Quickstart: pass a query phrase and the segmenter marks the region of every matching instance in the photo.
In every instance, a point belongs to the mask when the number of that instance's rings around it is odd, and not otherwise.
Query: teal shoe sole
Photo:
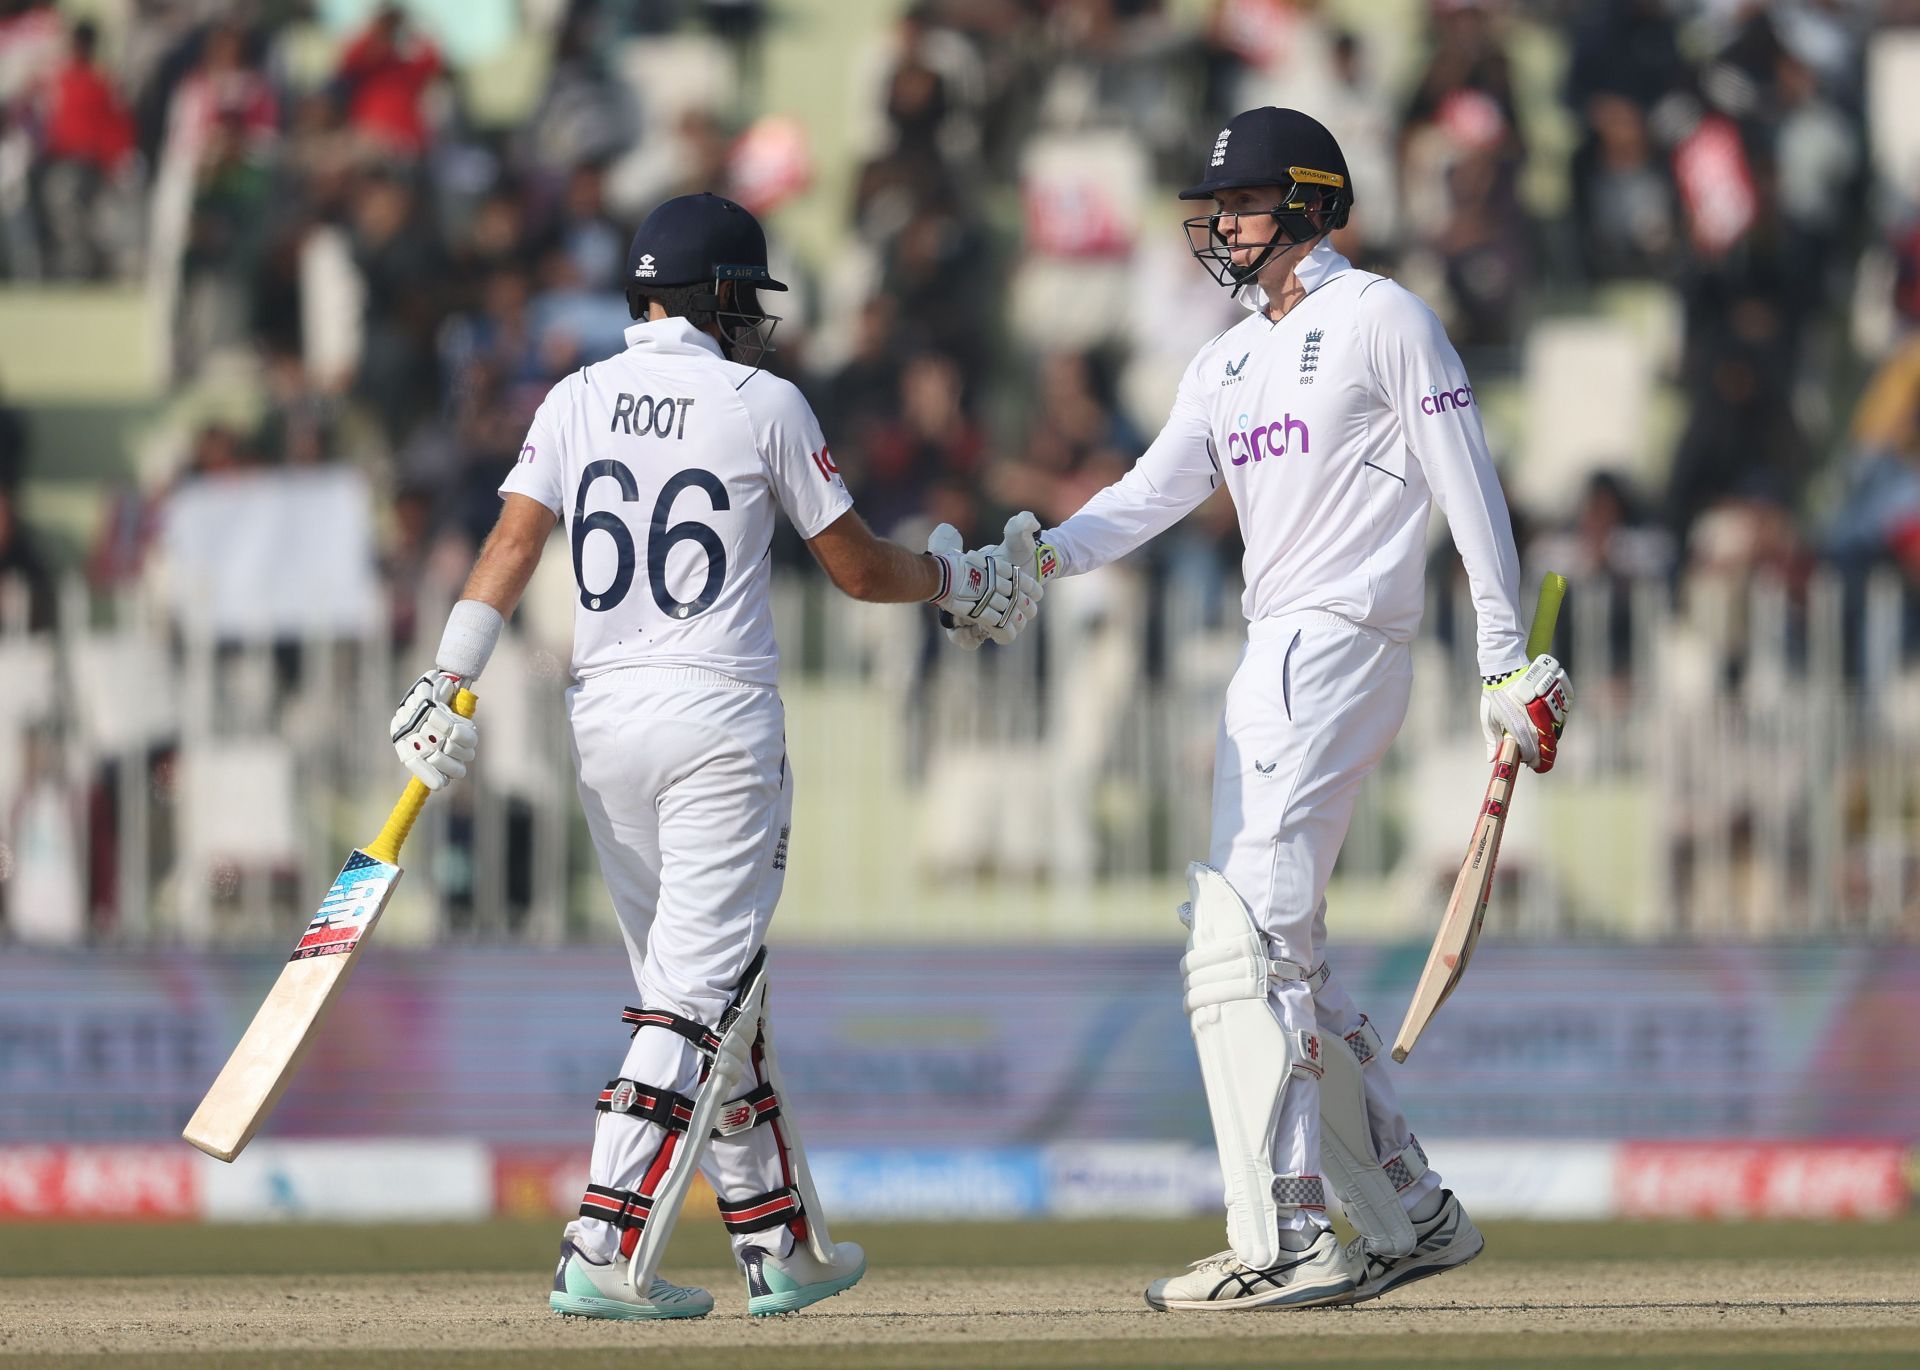
[[[834,1280],[803,1286],[789,1291],[749,1297],[748,1312],[750,1316],[767,1316],[793,1312],[843,1292],[857,1284],[866,1272],[866,1263],[863,1258],[861,1265],[851,1273]]]
[[[711,1310],[711,1305],[703,1306],[698,1304],[645,1308],[621,1301],[589,1296],[556,1292],[549,1293],[550,1310],[561,1315],[612,1320],[653,1320],[698,1318],[706,1316]]]

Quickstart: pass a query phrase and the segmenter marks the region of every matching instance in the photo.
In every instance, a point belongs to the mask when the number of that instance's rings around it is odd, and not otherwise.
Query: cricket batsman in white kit
[[[1507,732],[1536,771],[1551,767],[1571,690],[1556,660],[1526,657],[1516,546],[1467,375],[1433,311],[1396,282],[1352,267],[1325,236],[1345,223],[1354,198],[1344,157],[1328,129],[1300,111],[1265,107],[1235,116],[1213,143],[1206,177],[1180,197],[1214,201],[1213,212],[1186,221],[1193,255],[1250,310],[1247,319],[1206,345],[1185,372],[1165,428],[1129,473],[1039,540],[1041,577],[1085,573],[1125,555],[1177,522],[1225,482],[1242,531],[1249,641],[1228,691],[1216,749],[1210,856],[1191,867],[1184,991],[1226,1183],[1230,1248],[1148,1288],[1147,1303],[1163,1311],[1295,1307],[1358,1302],[1471,1260],[1483,1238],[1426,1160],[1395,1099],[1380,1038],[1323,960],[1327,886],[1360,787],[1401,727],[1413,682],[1409,645],[1421,616],[1430,503],[1441,507],[1468,572],[1477,616],[1481,714],[1490,754]],[[1323,1172],[1361,1236],[1344,1250],[1328,1227]]]
[[[562,1245],[549,1305],[563,1314],[622,1319],[700,1317],[712,1309],[711,1295],[658,1277],[659,1259],[696,1168],[715,1190],[754,1315],[794,1311],[852,1286],[866,1270],[860,1247],[831,1239],[786,1102],[767,1013],[766,932],[785,879],[792,795],[768,588],[776,512],[785,513],[841,590],[870,602],[925,602],[998,642],[1010,642],[1034,613],[1041,588],[999,548],[919,554],[873,535],[857,514],[809,405],[789,382],[757,369],[778,318],[762,311],[758,292],[787,288],[769,276],[764,233],[742,206],[706,193],[666,201],[643,222],[629,249],[625,289],[633,318],[626,351],[567,376],[548,395],[502,488],[503,508],[448,623],[432,669],[417,680],[396,714],[391,738],[403,762],[432,789],[463,775],[478,743],[474,725],[451,711],[454,691],[478,679],[558,520],[566,521],[578,594],[568,706],[581,801],[635,972],[641,1004],[623,1015],[633,1035],[619,1072],[600,1093],[587,1191]]]

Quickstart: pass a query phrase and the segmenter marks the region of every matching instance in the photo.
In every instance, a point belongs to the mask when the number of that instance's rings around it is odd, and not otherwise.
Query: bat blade
[[[1517,768],[1517,749],[1510,739],[1503,745],[1468,849],[1427,962],[1392,1050],[1394,1061],[1402,1063],[1436,1012],[1464,976],[1490,899],[1508,798]]]
[[[291,1078],[324,1013],[347,978],[372,927],[387,904],[403,873],[400,867],[357,849],[348,859],[297,942],[284,969],[182,1134],[189,1143],[217,1159],[230,1162],[247,1144],[274,1107]]]

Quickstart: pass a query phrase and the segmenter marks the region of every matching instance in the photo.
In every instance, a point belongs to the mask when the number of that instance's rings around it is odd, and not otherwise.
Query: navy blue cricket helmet
[[[648,300],[660,300],[671,312],[684,315],[699,328],[716,323],[733,358],[755,365],[772,349],[771,334],[780,317],[768,314],[759,306],[758,291],[789,289],[770,274],[765,233],[753,215],[740,204],[709,192],[678,196],[659,205],[647,216],[632,239],[626,261],[625,290],[632,318],[645,318]]]
[[[1231,248],[1219,232],[1219,212],[1185,220],[1190,249],[1221,285],[1239,286],[1252,280],[1277,251],[1345,225],[1355,197],[1346,161],[1331,131],[1302,111],[1268,106],[1249,110],[1235,116],[1215,138],[1205,179],[1179,192],[1182,200],[1208,199],[1227,189],[1275,187],[1277,201],[1268,211],[1275,219],[1276,231],[1250,266],[1235,266]]]

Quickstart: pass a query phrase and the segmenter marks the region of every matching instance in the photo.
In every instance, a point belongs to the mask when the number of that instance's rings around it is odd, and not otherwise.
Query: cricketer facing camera
[[[763,231],[739,204],[704,193],[666,201],[641,224],[627,257],[628,348],[559,382],[542,405],[502,492],[504,506],[449,620],[432,670],[417,679],[395,717],[391,736],[403,763],[433,789],[465,774],[478,740],[474,725],[451,711],[455,691],[479,678],[558,518],[566,520],[578,593],[568,702],[580,797],[638,982],[641,1006],[623,1015],[634,1033],[619,1072],[599,1094],[588,1185],[578,1218],[568,1225],[549,1303],[559,1313],[622,1319],[701,1317],[713,1307],[711,1295],[658,1278],[657,1265],[696,1167],[714,1188],[754,1314],[794,1311],[852,1286],[866,1270],[860,1247],[831,1241],[784,1095],[766,1005],[768,974],[763,942],[785,877],[792,793],[768,592],[775,510],[784,511],[839,589],[866,602],[926,602],[997,642],[1011,642],[1035,612],[1041,588],[998,547],[966,552],[947,528],[940,552],[919,554],[873,535],[855,511],[810,407],[790,383],[757,369],[778,318],[761,309],[758,292],[787,288],[769,276]],[[1034,524],[1015,523],[1007,536],[1031,539]]]
[[[1331,133],[1305,113],[1268,107],[1237,115],[1214,141],[1205,178],[1180,195],[1215,207],[1186,223],[1192,254],[1251,311],[1245,320],[1204,346],[1184,374],[1166,426],[1131,471],[1038,541],[1041,576],[1081,574],[1118,559],[1174,524],[1225,482],[1242,530],[1249,640],[1228,691],[1216,749],[1210,856],[1189,868],[1191,941],[1182,965],[1185,995],[1225,1179],[1230,1248],[1148,1288],[1155,1309],[1210,1310],[1355,1303],[1471,1260],[1483,1239],[1427,1162],[1395,1099],[1380,1038],[1322,959],[1326,888],[1361,783],[1382,757],[1406,714],[1412,678],[1409,643],[1420,619],[1430,501],[1441,506],[1466,567],[1477,615],[1482,720],[1490,755],[1507,732],[1534,770],[1551,768],[1571,691],[1552,656],[1526,657],[1516,547],[1469,381],[1434,312],[1396,282],[1351,267],[1325,236],[1345,223],[1354,199],[1344,158]],[[1322,1167],[1361,1237],[1344,1250],[1327,1227]]]

